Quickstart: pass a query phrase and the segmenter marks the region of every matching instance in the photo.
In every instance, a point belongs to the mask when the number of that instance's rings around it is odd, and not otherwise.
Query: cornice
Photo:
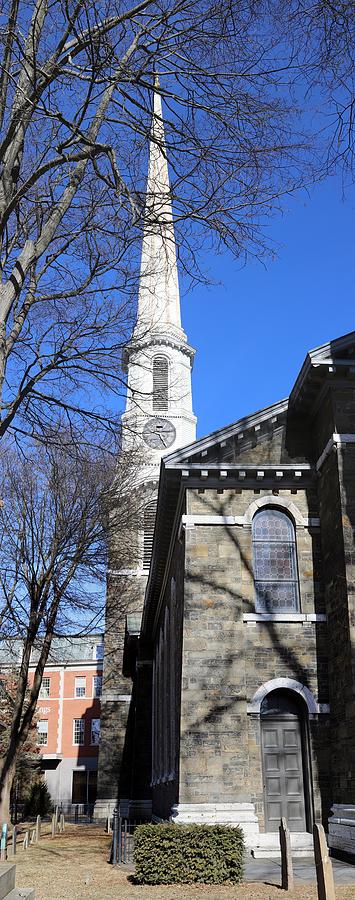
[[[126,368],[131,361],[133,356],[143,350],[158,347],[170,347],[184,354],[193,362],[196,352],[195,348],[188,344],[186,335],[183,331],[181,337],[165,332],[149,332],[146,336],[132,340],[126,347],[124,353],[124,364]]]

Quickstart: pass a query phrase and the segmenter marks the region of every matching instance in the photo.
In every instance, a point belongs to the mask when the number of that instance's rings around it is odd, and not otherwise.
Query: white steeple
[[[156,76],[153,98],[152,137],[150,147],[145,207],[145,215],[142,250],[137,322],[135,331],[142,335],[145,331],[176,330],[177,336],[182,337],[178,274],[171,197],[159,81]]]
[[[126,355],[128,382],[126,410],[122,418],[124,443],[126,450],[133,446],[143,448],[146,462],[142,466],[141,481],[157,481],[161,456],[195,440],[196,420],[192,408],[191,371],[195,351],[189,345],[181,323],[179,286],[171,196],[159,81],[156,79],[154,88],[151,138],[149,156],[137,315],[137,320]]]

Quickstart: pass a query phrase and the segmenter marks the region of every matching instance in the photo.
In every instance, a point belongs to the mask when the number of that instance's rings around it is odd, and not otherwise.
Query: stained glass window
[[[254,573],[256,596],[256,610],[261,613],[274,612],[295,612],[299,610],[299,595],[295,537],[294,527],[290,518],[280,510],[272,508],[268,508],[258,511],[253,520],[253,539]]]

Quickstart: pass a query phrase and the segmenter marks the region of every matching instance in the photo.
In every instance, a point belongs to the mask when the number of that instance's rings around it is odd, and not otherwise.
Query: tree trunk
[[[10,799],[11,791],[16,769],[15,763],[13,763],[7,773],[5,778],[0,801],[0,826],[4,823],[10,824]]]

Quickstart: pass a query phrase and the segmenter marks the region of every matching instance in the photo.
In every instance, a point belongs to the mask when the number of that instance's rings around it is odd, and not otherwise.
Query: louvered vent
[[[167,411],[169,398],[168,393],[168,361],[166,357],[162,356],[156,356],[153,361],[153,410],[158,411]]]
[[[155,521],[157,504],[156,501],[151,501],[146,507],[144,511],[144,517],[143,550],[143,569],[149,570],[152,552],[153,541]]]

